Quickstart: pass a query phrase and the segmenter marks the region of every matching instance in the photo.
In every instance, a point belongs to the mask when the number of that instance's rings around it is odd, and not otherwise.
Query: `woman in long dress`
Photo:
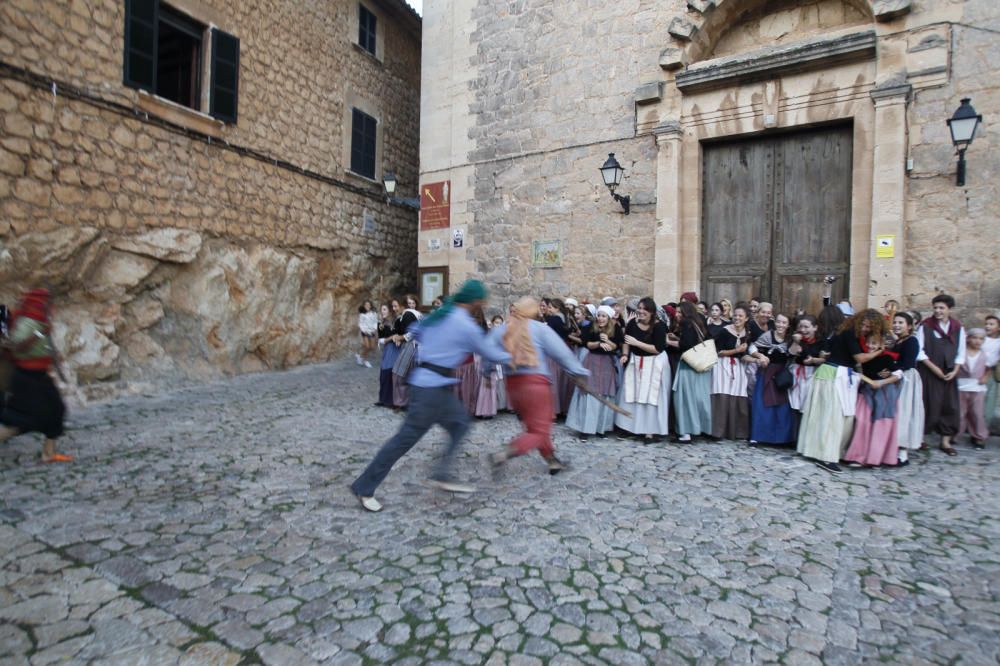
[[[899,461],[897,436],[898,414],[898,400],[903,372],[895,366],[899,353],[892,351],[883,351],[880,355],[862,364],[863,376],[868,379],[860,385],[856,404],[854,429],[850,445],[843,457],[851,467],[869,467],[882,465],[895,466]],[[869,352],[873,348],[884,347],[886,327],[880,333],[872,326],[872,332],[858,339],[862,352]],[[862,314],[876,311],[867,309]]]
[[[853,428],[860,380],[856,375],[855,365],[868,362],[882,353],[881,346],[869,346],[869,351],[863,351],[860,340],[871,336],[880,340],[885,329],[885,322],[882,314],[874,310],[867,310],[845,320],[839,332],[830,339],[826,362],[816,370],[804,409],[797,442],[798,453],[812,460],[825,471],[838,474],[842,471],[838,463],[850,440]]]
[[[914,335],[914,320],[910,314],[898,311],[893,318],[893,331],[896,338],[893,351],[899,355],[895,366],[902,372],[902,378],[897,406],[897,440],[899,464],[904,465],[908,464],[908,451],[922,449],[923,443],[925,414],[924,414],[922,381],[916,365],[920,350],[919,342]]]
[[[666,352],[666,326],[656,318],[656,303],[651,297],[640,299],[633,319],[626,324],[621,360],[625,366],[618,404],[632,416],[616,414],[615,425],[625,431],[651,439],[655,436],[666,436],[669,432],[669,410],[671,379],[670,367]]]
[[[399,355],[400,345],[395,342],[394,337],[395,319],[400,310],[399,302],[394,299],[390,304],[381,304],[380,309],[381,320],[378,325],[378,344],[382,351],[382,355],[380,363],[379,384],[379,398],[375,405],[389,408],[393,407],[393,378],[392,369]]]
[[[750,406],[748,396],[748,374],[745,367],[753,360],[748,354],[749,346],[749,336],[746,326],[749,319],[749,309],[743,305],[737,305],[732,312],[732,323],[724,327],[714,338],[719,359],[712,371],[711,405],[712,409],[712,435],[717,438],[738,439],[749,439],[749,430]]]
[[[712,433],[712,414],[711,403],[712,369],[701,372],[696,371],[684,361],[683,356],[687,351],[711,337],[710,326],[691,303],[684,301],[678,305],[679,329],[678,351],[681,357],[678,362],[678,367],[673,386],[674,408],[678,441],[686,443],[691,441],[692,437],[703,434],[708,435]],[[712,312],[721,315],[721,307],[716,303],[712,308]]]
[[[412,328],[423,316],[417,309],[418,305],[416,297],[412,294],[405,297],[406,308],[395,323],[394,340],[400,347],[399,354],[393,367],[393,406],[398,409],[406,407],[408,403],[408,395],[406,379],[415,362],[416,356],[416,342]]]
[[[793,341],[789,348],[791,359],[788,367],[793,377],[794,382],[789,394],[789,404],[796,413],[797,422],[801,417],[801,413],[810,389],[813,375],[817,367],[823,364],[824,360],[822,353],[824,346],[824,341],[818,337],[818,326],[817,319],[811,315],[804,315],[799,318],[796,332],[793,336]]]
[[[588,351],[583,360],[583,365],[590,373],[589,388],[596,393],[613,402],[618,392],[618,375],[615,361],[624,343],[624,333],[614,320],[614,310],[608,306],[601,306],[598,310],[595,324],[587,328],[583,342]],[[571,401],[566,421],[566,426],[583,434],[595,434],[602,435],[614,429],[615,417],[613,410],[593,397],[580,391],[576,391]]]
[[[750,353],[759,365],[751,406],[751,443],[756,442],[784,445],[795,442],[797,433],[796,422],[789,400],[788,387],[777,386],[776,377],[787,370],[790,356],[789,349],[790,337],[789,332],[790,320],[786,314],[777,314],[774,319],[775,327],[774,331],[766,331],[750,346]]]

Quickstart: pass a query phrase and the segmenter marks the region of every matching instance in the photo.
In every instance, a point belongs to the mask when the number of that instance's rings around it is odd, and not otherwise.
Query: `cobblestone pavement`
[[[443,432],[437,431],[398,465],[378,493],[387,509],[378,515],[364,514],[346,487],[402,417],[372,406],[377,372],[342,363],[240,378],[154,397],[132,398],[75,413],[65,448],[79,459],[64,467],[37,464],[39,441],[22,436],[0,450],[0,663],[162,664],[446,663],[499,664],[783,662],[789,664],[850,664],[866,662],[996,664],[1000,658],[999,441],[982,453],[961,445],[958,458],[922,452],[906,470],[854,470],[834,478],[783,450],[750,450],[736,443],[650,444],[613,438],[582,441],[559,425],[556,446],[572,468],[551,478],[537,456],[513,461],[498,480],[490,480],[483,458],[519,429],[512,415],[476,423],[459,465],[460,476],[479,482],[480,493],[466,497],[445,495],[422,484]]]

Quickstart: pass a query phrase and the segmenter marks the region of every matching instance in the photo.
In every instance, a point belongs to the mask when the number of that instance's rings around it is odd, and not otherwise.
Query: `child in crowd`
[[[987,354],[982,349],[987,332],[981,328],[972,328],[966,335],[965,361],[960,365],[957,379],[960,402],[960,423],[958,435],[968,432],[974,447],[980,450],[984,448],[985,441],[989,434],[984,411],[988,374]]]

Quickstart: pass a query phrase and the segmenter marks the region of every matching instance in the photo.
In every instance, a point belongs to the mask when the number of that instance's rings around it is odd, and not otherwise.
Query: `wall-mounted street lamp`
[[[614,153],[609,153],[608,158],[600,169],[604,182],[614,199],[620,203],[626,216],[630,213],[630,197],[618,195],[615,191],[620,184],[624,171],[624,169],[615,158]]]
[[[383,176],[383,183],[386,195],[386,202],[405,206],[416,210],[420,210],[420,202],[419,198],[398,198],[394,196],[395,194],[398,182],[396,177],[392,172],[386,171]]]
[[[966,150],[972,142],[979,124],[982,120],[982,116],[976,113],[970,102],[971,98],[962,98],[960,106],[947,122],[951,133],[953,144],[957,148],[959,159],[957,173],[957,186],[965,186],[966,167],[965,156]]]

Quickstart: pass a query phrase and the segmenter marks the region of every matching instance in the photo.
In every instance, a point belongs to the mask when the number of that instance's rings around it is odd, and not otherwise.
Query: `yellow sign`
[[[896,235],[878,235],[876,238],[876,258],[894,258],[895,242]]]

